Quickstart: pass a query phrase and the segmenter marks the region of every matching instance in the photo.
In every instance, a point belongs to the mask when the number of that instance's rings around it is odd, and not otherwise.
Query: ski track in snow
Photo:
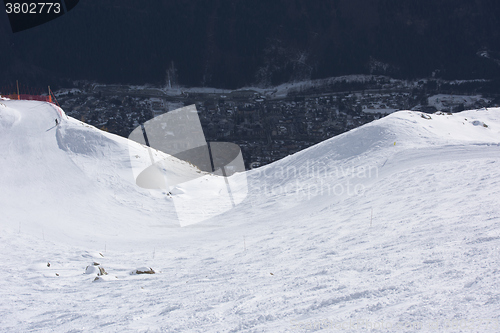
[[[60,127],[46,133],[57,114],[46,103],[2,101],[6,107],[0,108],[1,190],[0,257],[3,263],[0,279],[0,332],[88,332],[329,332],[333,331],[422,332],[499,332],[500,299],[498,280],[500,276],[500,110],[472,111],[423,119],[419,112],[399,112],[317,145],[265,167],[247,172],[249,193],[244,202],[232,210],[204,222],[180,229],[170,200],[135,186],[130,166],[127,140],[97,130],[72,119],[63,118]],[[97,261],[108,273],[103,281],[94,281],[95,275],[85,274],[85,267]],[[363,187],[361,193],[327,193],[337,184]],[[130,275],[135,268],[152,266],[156,275]],[[133,144],[138,157],[147,154],[145,148]],[[473,125],[473,120],[483,121],[488,127]],[[305,166],[305,172],[287,173]],[[313,173],[324,167],[325,174]]]

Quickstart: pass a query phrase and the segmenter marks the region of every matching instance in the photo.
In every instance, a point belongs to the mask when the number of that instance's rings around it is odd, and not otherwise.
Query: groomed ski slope
[[[329,332],[333,331],[422,332],[500,332],[500,267],[500,109],[476,110],[452,114],[423,115],[419,112],[400,111],[261,168],[233,176],[236,182],[248,179],[248,197],[234,209],[206,221],[183,228],[179,227],[171,197],[136,187],[132,165],[148,154],[146,148],[67,117],[61,110],[48,103],[2,100],[0,106],[0,261],[0,332],[54,331],[59,332]],[[109,273],[94,282],[96,274],[85,274],[86,267],[96,261]],[[144,266],[154,268],[155,275],[130,275],[131,270]],[[192,172],[189,165],[179,162],[174,172]],[[53,128],[57,117],[61,124]]]

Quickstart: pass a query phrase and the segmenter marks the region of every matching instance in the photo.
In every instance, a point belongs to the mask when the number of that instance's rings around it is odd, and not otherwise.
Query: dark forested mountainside
[[[0,84],[8,84],[17,79],[36,85],[43,85],[63,79],[84,79],[112,83],[165,83],[166,71],[171,66],[171,80],[187,86],[201,85],[228,88],[235,88],[250,84],[271,85],[289,81],[362,73],[384,74],[402,78],[426,77],[433,75],[447,79],[500,78],[500,2],[493,0],[342,0],[320,1],[298,0],[226,0],[180,0],[146,1],[124,0],[85,0],[65,16],[41,26],[14,34],[10,30],[5,13],[0,13]]]

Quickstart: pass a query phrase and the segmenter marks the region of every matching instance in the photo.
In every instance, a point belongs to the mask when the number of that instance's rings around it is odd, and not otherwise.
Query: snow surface
[[[500,332],[500,292],[497,285],[500,277],[500,109],[464,111],[453,115],[400,111],[261,168],[232,176],[234,183],[248,181],[248,197],[234,209],[203,222],[183,228],[179,227],[172,199],[158,191],[142,189],[135,184],[133,169],[149,155],[147,148],[67,117],[59,108],[45,102],[1,100],[0,107],[0,223],[0,312],[0,332],[54,331],[63,332],[329,332],[333,331],[422,332]],[[84,272],[95,261],[109,273],[98,277]],[[179,196],[212,190],[202,187],[181,188]],[[138,267],[151,267],[157,274],[129,274]],[[175,172],[189,171],[190,165],[172,163]]]

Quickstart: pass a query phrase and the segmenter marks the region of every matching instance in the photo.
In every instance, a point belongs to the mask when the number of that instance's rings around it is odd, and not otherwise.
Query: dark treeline
[[[180,84],[188,86],[202,85],[227,88],[235,88],[250,84],[272,85],[293,80],[365,73],[385,74],[400,78],[416,78],[434,75],[447,79],[500,78],[500,2],[493,0],[344,0],[319,1],[299,0],[226,0],[181,0],[147,1],[125,0],[84,0],[68,14],[44,25],[16,34],[10,32],[6,16],[0,19],[0,84],[10,84],[15,78],[35,85],[56,84],[65,85],[65,79],[85,79],[111,83],[165,83],[165,70],[174,62]]]

